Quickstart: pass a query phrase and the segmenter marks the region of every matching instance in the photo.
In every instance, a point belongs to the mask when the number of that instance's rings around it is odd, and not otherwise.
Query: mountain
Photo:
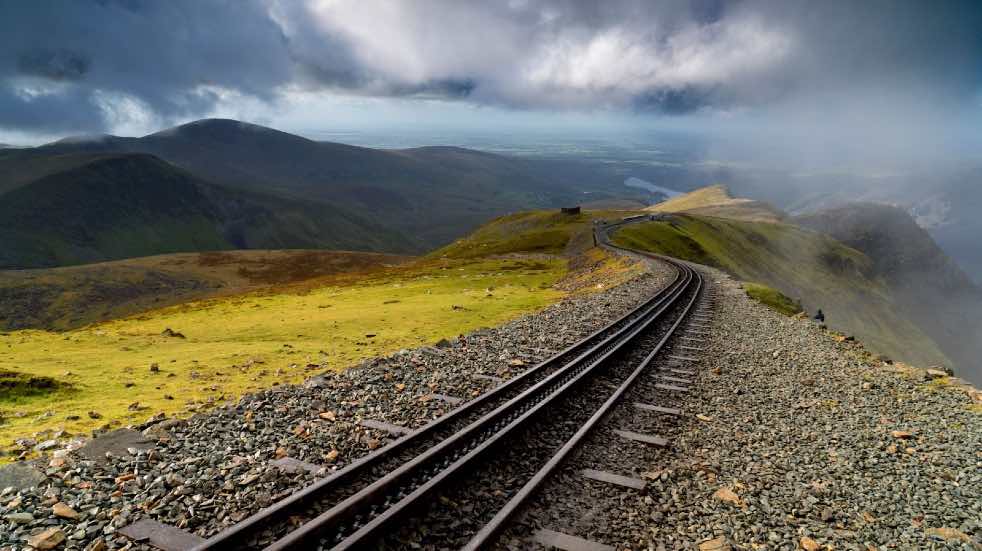
[[[855,335],[882,354],[924,366],[939,364],[953,367],[958,375],[974,381],[982,380],[977,358],[982,357],[982,293],[904,209],[876,204],[856,204],[833,208],[805,216],[789,217],[765,203],[731,197],[725,188],[716,185],[661,203],[656,210],[669,216],[663,221],[632,225],[616,232],[615,241],[715,266],[744,281],[762,283],[798,300],[811,313],[822,307],[832,327]],[[761,213],[773,213],[777,220],[761,218]]]
[[[906,210],[886,205],[865,203],[842,206],[795,218],[798,224],[824,233],[862,252],[874,261],[874,269],[892,290],[891,294],[901,311],[936,342],[956,364],[960,373],[973,380],[982,380],[982,300],[982,291],[948,256]]]
[[[982,183],[982,165],[977,161],[933,163],[928,166],[901,166],[874,175],[832,171],[812,173],[775,171],[771,173],[754,170],[745,174],[732,172],[718,176],[731,184],[731,188],[742,196],[769,201],[795,216],[807,214],[857,203],[875,203],[897,207],[908,212],[946,254],[954,260],[976,284],[982,285],[982,255],[976,237],[982,233]]]
[[[0,152],[0,194],[43,175],[66,162],[65,155],[108,153],[142,153],[154,155],[203,179],[230,189],[258,192],[329,205],[403,234],[409,246],[395,252],[417,252],[445,244],[496,216],[514,211],[581,203],[584,199],[649,198],[650,193],[622,186],[623,177],[585,165],[528,160],[453,147],[429,147],[399,150],[381,150],[334,143],[319,142],[260,126],[230,120],[210,119],[190,123],[140,138],[101,136],[65,139],[33,149]]]
[[[908,209],[916,218],[919,225],[926,229],[942,249],[957,261],[978,286],[982,284],[982,249],[979,245],[978,236],[982,234],[982,219],[979,215],[982,210],[982,168],[958,170],[944,178],[933,193],[927,191],[909,202]]]
[[[357,249],[377,251],[409,247],[408,240],[369,221],[326,204],[312,203],[214,185],[151,155],[78,153],[54,156],[27,163],[17,178],[4,179],[7,189],[0,188],[0,268],[16,268],[58,266],[174,252],[234,249],[312,248]]]

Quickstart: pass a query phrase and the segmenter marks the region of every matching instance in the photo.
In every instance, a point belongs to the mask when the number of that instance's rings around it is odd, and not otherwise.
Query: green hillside
[[[142,153],[154,155],[207,181],[231,189],[271,194],[333,207],[405,236],[405,243],[388,251],[418,253],[442,246],[471,231],[492,218],[514,211],[578,204],[587,193],[594,200],[629,197],[646,198],[648,193],[623,186],[621,175],[579,163],[544,162],[453,147],[428,147],[399,150],[385,150],[315,141],[273,129],[232,120],[210,119],[197,121],[140,138],[107,136],[67,139],[33,149],[0,151],[0,194],[51,173],[51,165],[63,166],[72,154],[95,154]]]
[[[0,196],[0,268],[40,267],[75,264],[176,252],[239,249],[323,248],[380,251],[409,247],[407,241],[394,232],[325,204],[309,204],[277,197],[226,189],[203,181],[159,159],[143,154],[109,155],[94,154],[59,158],[66,168],[17,187]]]
[[[571,246],[592,245],[591,228],[593,219],[602,216],[602,212],[586,212],[575,215],[564,214],[557,211],[532,211],[511,214],[499,217],[484,225],[469,235],[431,254],[434,257],[469,258],[516,253],[562,254]]]
[[[668,221],[636,223],[614,233],[613,242],[619,245],[657,252],[719,268],[744,281],[763,283],[802,303],[810,313],[820,308],[826,313],[830,326],[855,335],[877,351],[921,365],[948,363],[945,355],[927,335],[904,316],[885,281],[877,274],[873,261],[864,254],[822,234],[781,223],[744,221],[686,214],[673,214]]]

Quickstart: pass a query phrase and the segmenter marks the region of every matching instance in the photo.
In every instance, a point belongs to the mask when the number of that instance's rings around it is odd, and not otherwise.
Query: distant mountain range
[[[209,118],[139,138],[97,136],[68,138],[39,147],[0,150],[0,241],[11,244],[0,249],[0,268],[43,267],[170,252],[239,248],[332,248],[395,252],[422,252],[454,240],[492,217],[512,211],[616,198],[651,199],[651,192],[622,186],[623,177],[588,165],[571,162],[525,160],[452,147],[430,147],[402,150],[380,150],[311,140],[264,127],[231,120]]]
[[[0,267],[33,267],[66,265],[171,252],[263,248],[360,248],[372,250],[410,246],[409,241],[377,224],[327,205],[313,204],[242,190],[234,190],[211,184],[153,156],[142,154],[74,154],[59,157],[60,169],[18,186],[0,196]]]

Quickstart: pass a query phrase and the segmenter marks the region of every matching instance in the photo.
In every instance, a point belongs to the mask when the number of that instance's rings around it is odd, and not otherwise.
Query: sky
[[[794,140],[797,157],[892,158],[972,155],[982,147],[982,4],[971,1],[783,1],[404,0],[72,0],[0,0],[0,143],[31,144],[77,134],[141,135],[206,116],[235,118],[304,134],[343,129],[497,129],[512,133],[552,127],[583,133],[641,127],[684,128],[724,137],[721,142],[754,144],[760,153]]]

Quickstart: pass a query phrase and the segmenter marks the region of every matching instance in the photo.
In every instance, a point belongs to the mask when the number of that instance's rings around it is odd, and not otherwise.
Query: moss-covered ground
[[[802,311],[801,305],[797,303],[778,291],[768,286],[752,283],[745,283],[743,286],[748,296],[777,312],[789,316],[794,316]]]
[[[483,226],[473,233],[431,254],[433,258],[471,258],[510,254],[518,252],[524,253],[559,254],[564,253],[569,245],[578,243],[577,237],[585,235],[592,241],[590,237],[592,219],[604,215],[600,212],[569,215],[553,211],[529,211],[502,216]]]

